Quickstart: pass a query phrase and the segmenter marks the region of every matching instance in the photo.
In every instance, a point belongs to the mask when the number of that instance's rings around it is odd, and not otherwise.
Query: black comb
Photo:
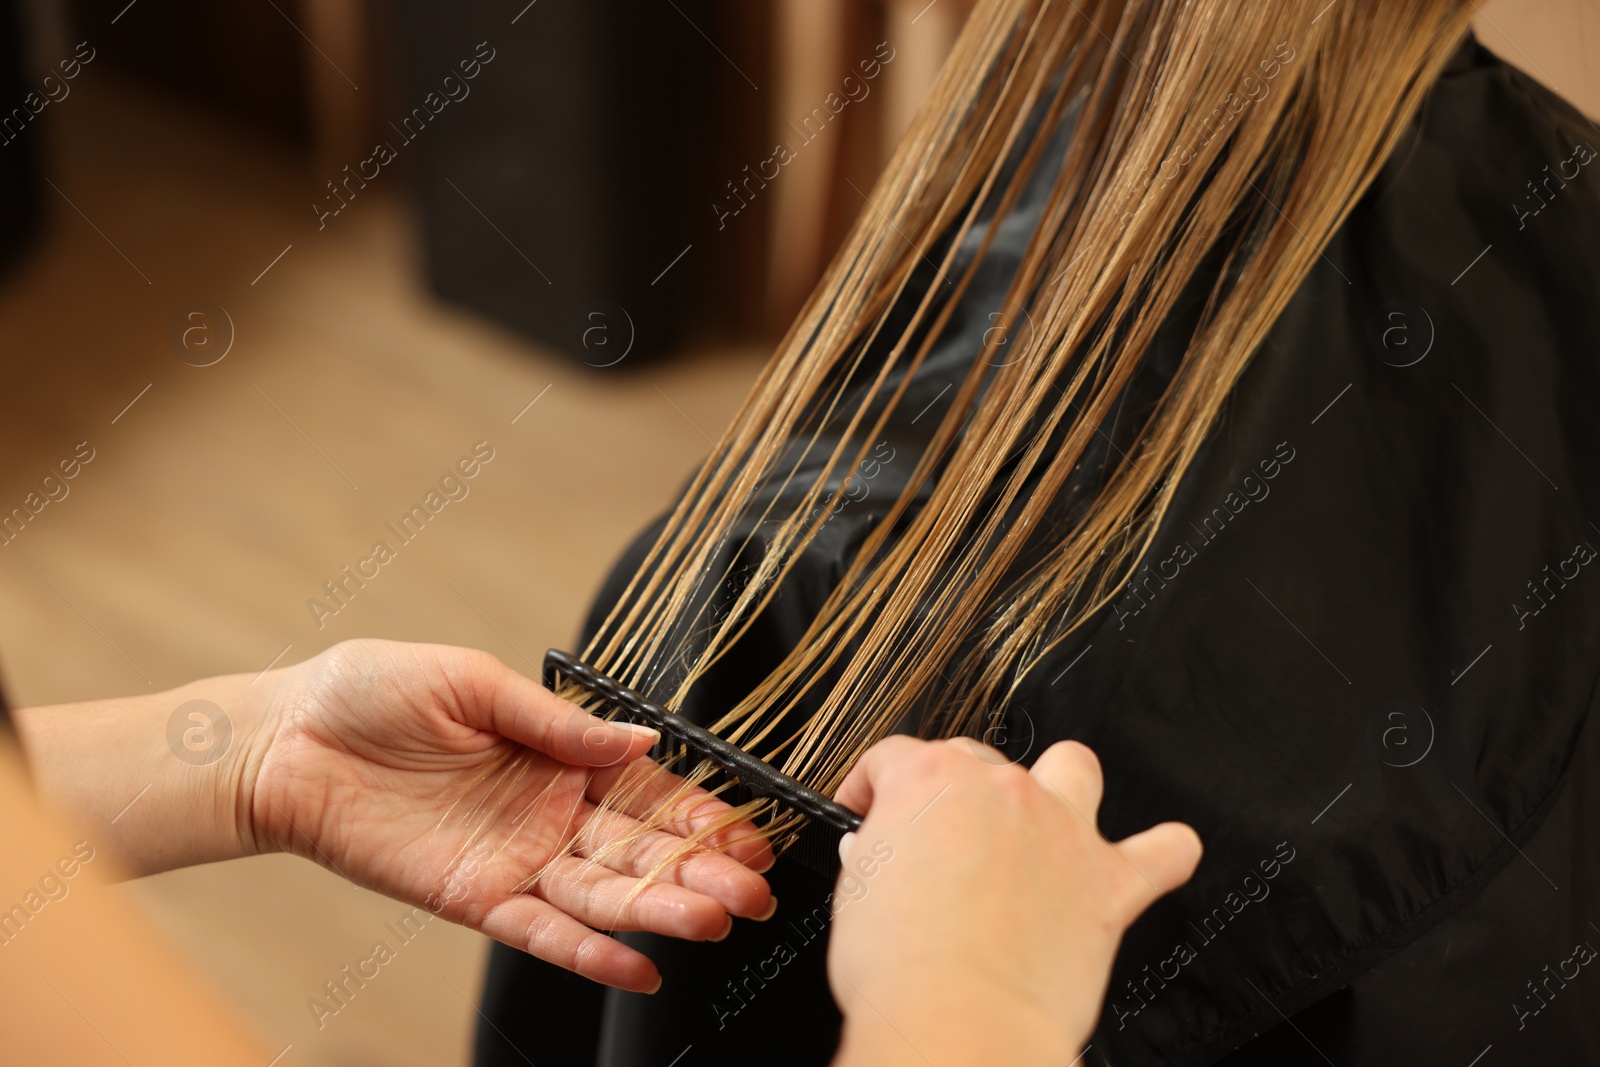
[[[839,870],[838,843],[841,834],[859,830],[863,817],[705,729],[653,703],[566,652],[552,648],[546,652],[543,665],[544,685],[553,691],[564,676],[617,708],[623,719],[656,729],[663,735],[655,755],[666,756],[683,747],[691,760],[710,760],[735,784],[743,799],[765,798],[775,800],[786,808],[805,817],[803,826],[781,842],[783,852],[830,879]]]

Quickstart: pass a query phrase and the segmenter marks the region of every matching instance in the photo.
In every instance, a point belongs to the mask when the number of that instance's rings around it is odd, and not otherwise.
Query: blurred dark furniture
[[[181,97],[239,116],[255,127],[302,147],[310,144],[312,134],[301,36],[285,16],[268,3],[218,4],[210,0],[166,0],[129,6],[128,0],[70,0],[73,40],[87,40],[96,48],[96,63]],[[292,13],[297,5],[289,2],[285,9]]]
[[[17,264],[30,246],[39,229],[40,219],[38,159],[39,155],[37,131],[24,129],[21,135],[0,146],[0,203],[5,207],[0,213],[0,272],[8,271]],[[0,0],[0,114],[9,115],[14,107],[21,107],[33,80],[25,66],[28,51],[26,29],[18,0]]]
[[[719,50],[738,52],[740,69],[759,78],[763,51],[759,38],[749,47],[751,17],[718,0],[605,0],[528,4],[463,0],[446,8],[416,0],[402,0],[391,9],[399,46],[399,112],[416,105],[484,41],[496,56],[472,84],[471,96],[453,105],[407,147],[421,209],[429,282],[436,292],[531,335],[589,365],[608,366],[631,340],[630,365],[680,347],[704,309],[697,295],[715,291],[717,262],[727,258],[711,205],[732,171],[717,152],[732,128],[760,114],[760,97]]]

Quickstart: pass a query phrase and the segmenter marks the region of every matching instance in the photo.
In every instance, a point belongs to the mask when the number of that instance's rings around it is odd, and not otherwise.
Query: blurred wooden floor
[[[51,111],[46,172],[47,232],[38,250],[0,288],[0,500],[6,512],[85,439],[96,456],[0,555],[0,668],[13,703],[41,703],[162,689],[205,674],[261,670],[284,650],[287,664],[353,635],[482,646],[529,674],[544,647],[569,644],[604,570],[633,534],[665,505],[743,397],[764,352],[705,352],[659,367],[584,370],[430,300],[419,286],[415,237],[397,188],[369,190],[322,233],[307,206],[316,181],[293,156],[95,72]],[[283,1065],[439,1065],[465,1062],[486,942],[459,928],[433,923],[320,1031],[306,1002],[346,965],[365,957],[403,907],[290,857],[265,857],[152,877],[123,887],[240,1008]],[[481,438],[493,444],[496,459],[346,608],[319,630],[305,604]],[[224,307],[236,337],[226,357],[211,367],[188,366],[169,350],[168,323],[198,299]]]

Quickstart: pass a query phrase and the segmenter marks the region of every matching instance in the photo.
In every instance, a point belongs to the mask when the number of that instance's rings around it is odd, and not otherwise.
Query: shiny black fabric
[[[1575,110],[1471,43],[1435,86],[1423,111],[1273,328],[1192,469],[1133,584],[1026,678],[997,744],[1024,763],[1053,741],[1075,737],[1097,750],[1107,771],[1101,826],[1113,840],[1166,818],[1192,823],[1207,851],[1194,881],[1155,906],[1127,935],[1086,1064],[1600,1063],[1600,807],[1600,736],[1588,723],[1600,680],[1600,357],[1600,166],[1592,165],[1600,133]],[[774,873],[781,909],[770,924],[740,923],[725,943],[697,946],[632,936],[660,962],[666,986],[655,998],[586,990],[526,956],[496,948],[476,1062],[603,1065],[826,1064],[839,1027],[823,978],[827,885],[784,863]],[[903,479],[950,383],[964,373],[1025,241],[1044,186],[1037,180],[893,422],[866,498],[845,506],[728,668],[713,678],[687,713],[709,717],[787,650]],[[1194,306],[1179,308],[1100,448],[1123,448],[1182,351]],[[1093,462],[1058,507],[1067,516],[1094,487]],[[643,549],[635,546],[598,601],[608,606]],[[594,1038],[551,1051],[546,1034],[573,1026]]]

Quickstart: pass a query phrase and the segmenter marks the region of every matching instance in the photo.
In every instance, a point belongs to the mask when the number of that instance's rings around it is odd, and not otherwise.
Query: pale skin
[[[631,834],[652,800],[668,796],[677,780],[638,758],[651,748],[655,734],[596,720],[484,653],[452,647],[362,640],[346,642],[308,661],[261,676],[214,677],[159,694],[21,710],[14,716],[42,798],[69,814],[135,874],[274,851],[298,853],[360,884],[440,915],[597,981],[638,992],[653,992],[661,978],[649,959],[598,930],[646,930],[695,941],[725,937],[734,918],[770,915],[772,898],[760,871],[772,864],[771,850],[748,823],[720,834],[726,852],[702,848],[629,900],[630,891],[687,833],[730,810],[699,791],[678,801],[664,823],[597,866],[583,861],[595,847]],[[175,709],[192,700],[208,700],[225,711],[234,734],[223,758],[200,766],[178,758],[169,743],[168,725]],[[651,774],[658,780],[630,809],[586,828],[597,799],[624,774]],[[529,760],[522,778],[504,770],[517,753]],[[551,863],[536,885],[524,884]]]
[[[644,874],[727,807],[698,791],[679,798],[638,841],[596,865],[582,862],[598,845],[628,837],[677,782],[642,757],[654,737],[598,722],[482,652],[359,640],[279,672],[208,679],[161,694],[23,710],[15,715],[39,796],[60,813],[36,809],[9,754],[0,752],[0,790],[9,829],[0,857],[0,886],[13,898],[82,836],[104,857],[79,865],[70,902],[51,903],[0,949],[0,1024],[21,1051],[86,1065],[159,1055],[169,1062],[260,1064],[268,1059],[121,900],[89,889],[112,878],[275,850],[302,854],[358,883],[424,908],[595,980],[645,993],[661,985],[652,962],[599,930],[643,929],[698,941],[725,937],[735,916],[767,918],[777,905],[760,873],[773,863],[772,851],[748,824],[733,825],[629,899]],[[836,914],[828,970],[847,1023],[836,1067],[908,1064],[1066,1064],[1089,1036],[1121,933],[1154,898],[1187,880],[1200,854],[1190,829],[1167,823],[1112,846],[1093,827],[1101,787],[1097,761],[1081,744],[1053,745],[1027,773],[977,743],[889,739],[867,752],[838,795],[867,819],[842,852],[848,866],[886,845],[894,852]],[[197,699],[223,707],[235,732],[224,756],[190,763],[174,755],[167,730],[175,708]],[[641,775],[650,783],[626,812],[585,830],[594,802],[621,775]],[[516,753],[529,758],[520,781],[504,770]]]
[[[1129,925],[1157,898],[1189,880],[1201,856],[1200,840],[1186,824],[1164,823],[1112,845],[1096,829],[1103,784],[1098,759],[1081,743],[1061,742],[1044,751],[1030,770],[1008,764],[998,751],[971,741],[926,742],[895,736],[870,749],[844,782],[838,799],[867,815],[860,830],[841,846],[842,860],[858,879],[851,894],[837,893],[827,972],[845,1019],[844,1036],[834,1067],[948,1067],[997,1063],[1023,1067],[1067,1064],[1079,1057],[1098,1017],[1116,948]]]

